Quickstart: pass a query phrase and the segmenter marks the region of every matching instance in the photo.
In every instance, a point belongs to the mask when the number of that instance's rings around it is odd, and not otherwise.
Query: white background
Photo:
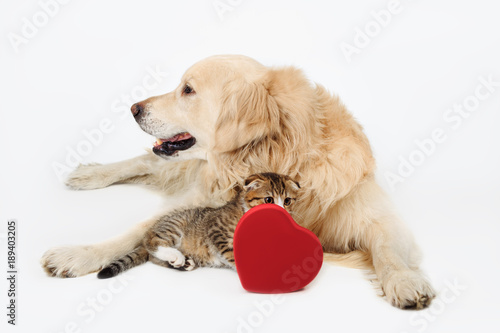
[[[240,332],[446,332],[497,331],[499,327],[499,195],[500,90],[498,86],[458,125],[443,118],[448,109],[473,97],[480,77],[500,82],[500,22],[495,1],[401,1],[399,11],[384,28],[371,33],[370,42],[348,61],[339,47],[344,42],[354,45],[357,28],[373,27],[372,11],[386,10],[389,1],[228,1],[232,9],[219,16],[211,1],[70,1],[16,51],[9,40],[13,33],[21,36],[25,18],[30,22],[42,10],[37,1],[2,2],[0,13],[1,28],[0,217],[4,234],[8,219],[18,219],[18,326],[6,325],[7,279],[0,278],[1,326],[11,332],[101,332],[137,331],[236,332],[243,320],[248,326]],[[142,99],[140,87],[150,68],[169,73],[147,95],[161,94],[175,88],[182,73],[193,63],[209,55],[226,53],[246,54],[268,65],[294,65],[303,69],[309,77],[339,95],[367,131],[378,162],[378,176],[420,244],[424,254],[423,267],[440,293],[432,308],[418,312],[396,310],[378,296],[360,271],[325,265],[315,281],[303,291],[287,295],[271,306],[270,296],[245,293],[234,271],[201,268],[189,273],[169,270],[149,264],[130,270],[110,286],[110,280],[98,280],[94,274],[76,279],[48,278],[39,265],[39,258],[48,247],[65,244],[90,244],[112,237],[158,212],[165,203],[159,194],[140,186],[122,185],[100,190],[76,192],[68,190],[53,170],[54,163],[64,164],[69,151],[86,140],[83,131],[97,129],[102,119],[109,119],[113,127],[82,161],[106,163],[137,156],[151,146],[152,138],[141,131],[126,110],[136,98]],[[441,128],[448,138],[433,149],[408,177],[391,189],[384,176],[388,172],[397,173],[400,158],[408,159],[418,148],[414,140],[428,139],[436,128]],[[5,273],[6,244],[2,237],[0,266]],[[96,299],[95,310],[89,303]]]

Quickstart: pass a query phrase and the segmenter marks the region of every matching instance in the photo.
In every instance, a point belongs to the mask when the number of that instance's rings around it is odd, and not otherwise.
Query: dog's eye
[[[195,92],[192,87],[188,86],[190,85],[185,85],[184,89],[183,90],[183,94],[187,95],[189,94],[193,94]]]
[[[266,204],[270,204],[274,203],[274,201],[273,197],[266,197],[264,200],[264,201]]]

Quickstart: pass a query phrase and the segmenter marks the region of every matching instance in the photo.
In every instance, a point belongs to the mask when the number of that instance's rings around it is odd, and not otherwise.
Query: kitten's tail
[[[113,277],[124,271],[142,264],[148,261],[149,257],[148,251],[141,245],[135,249],[130,253],[121,258],[114,261],[107,266],[102,269],[96,276],[100,279],[105,279]]]
[[[353,268],[368,270],[373,270],[373,264],[372,259],[369,253],[360,250],[356,250],[344,254],[324,253],[324,261],[334,264],[346,267]]]

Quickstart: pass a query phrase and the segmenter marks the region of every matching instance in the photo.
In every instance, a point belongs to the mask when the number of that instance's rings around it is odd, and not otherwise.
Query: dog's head
[[[297,123],[306,124],[308,120],[304,113],[292,114],[289,110],[312,104],[303,96],[306,89],[309,93],[312,88],[299,70],[292,68],[275,70],[269,69],[252,59],[244,56],[231,55],[210,57],[195,64],[184,74],[179,85],[175,90],[164,95],[153,97],[133,105],[131,109],[136,120],[143,130],[157,138],[153,148],[154,153],[164,158],[177,160],[194,159],[207,159],[207,152],[222,153],[232,151],[265,138],[278,135],[284,123],[290,122],[292,117],[304,117],[304,119],[297,119]]]

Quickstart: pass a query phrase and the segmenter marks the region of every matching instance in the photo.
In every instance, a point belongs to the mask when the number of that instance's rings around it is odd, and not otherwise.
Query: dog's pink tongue
[[[173,137],[166,139],[157,139],[154,145],[155,147],[160,146],[165,142],[175,142],[185,140],[192,138],[192,137],[189,133],[185,132],[186,133],[183,133],[176,135]]]
[[[165,142],[165,141],[172,142],[176,142],[178,141],[190,139],[192,137],[189,133],[185,132],[187,133],[182,133],[175,136],[169,139],[162,141]]]

